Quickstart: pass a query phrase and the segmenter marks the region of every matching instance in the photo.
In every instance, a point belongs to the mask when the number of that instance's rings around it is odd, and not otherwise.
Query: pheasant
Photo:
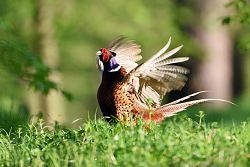
[[[153,121],[159,123],[166,118],[174,115],[179,112],[184,110],[188,107],[200,103],[212,101],[222,101],[229,102],[221,99],[202,99],[185,102],[182,102],[205,91],[197,92],[179,99],[163,105],[161,103],[163,96],[167,93],[173,90],[181,90],[185,84],[187,80],[188,69],[184,67],[176,65],[174,64],[187,61],[190,58],[186,57],[170,58],[183,47],[180,46],[170,51],[166,52],[169,47],[171,42],[171,37],[165,46],[148,60],[145,63],[138,65],[137,62],[142,59],[140,45],[123,37],[120,37],[110,43],[107,48],[101,48],[96,54],[97,62],[97,66],[102,75],[102,80],[97,93],[97,98],[99,105],[104,117],[109,121],[115,118],[119,121],[124,122],[136,122],[138,118],[139,118],[147,122]]]

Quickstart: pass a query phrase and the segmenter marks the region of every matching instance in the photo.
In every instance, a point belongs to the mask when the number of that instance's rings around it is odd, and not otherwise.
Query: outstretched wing
[[[137,44],[133,41],[128,40],[124,37],[118,37],[118,38],[112,41],[108,46],[109,50],[116,53],[116,60],[118,63],[119,64],[125,68],[127,73],[128,73],[132,70],[138,66],[138,65],[136,62],[142,59],[142,57],[140,54],[141,52],[140,45]]]
[[[153,102],[153,104],[157,106],[154,107],[160,106],[161,101],[164,95],[172,90],[178,90],[182,89],[186,82],[188,78],[184,75],[190,72],[189,70],[183,67],[175,65],[174,64],[186,61],[190,58],[187,57],[171,58],[170,57],[180,50],[183,46],[180,46],[168,52],[166,52],[171,42],[171,37],[167,44],[158,52],[154,55],[147,61],[133,70],[128,74],[125,82],[127,83],[128,87],[132,86],[137,95],[141,101],[141,102],[146,103],[149,101]]]

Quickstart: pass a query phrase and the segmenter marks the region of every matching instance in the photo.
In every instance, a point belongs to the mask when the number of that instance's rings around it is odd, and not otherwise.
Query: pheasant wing
[[[183,67],[175,65],[174,64],[186,61],[190,58],[187,57],[171,58],[170,57],[180,50],[183,46],[180,46],[168,52],[165,51],[169,48],[171,41],[171,37],[167,44],[158,52],[147,61],[133,70],[128,74],[126,79],[127,85],[131,87],[131,85],[141,101],[144,103],[148,103],[148,101],[151,101],[155,107],[160,106],[161,101],[164,95],[172,90],[178,90],[182,89],[186,82],[188,78],[184,75],[190,72],[189,70]]]
[[[128,73],[132,70],[138,66],[138,65],[136,62],[142,59],[142,57],[140,54],[141,52],[140,45],[136,44],[134,41],[128,40],[124,37],[118,37],[118,38],[114,40],[110,43],[108,47],[110,51],[116,53],[116,59],[118,63],[119,64],[125,68],[127,73]]]

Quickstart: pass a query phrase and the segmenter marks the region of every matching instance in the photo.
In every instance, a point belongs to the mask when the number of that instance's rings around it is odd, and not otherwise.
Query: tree
[[[57,71],[59,66],[59,55],[57,43],[54,37],[53,22],[53,8],[49,0],[36,0],[36,9],[37,13],[35,17],[35,27],[37,35],[34,42],[36,46],[35,45],[35,49],[39,54],[44,63],[53,69],[49,75],[48,78],[52,81],[58,84],[62,84],[61,75],[59,71]],[[32,95],[31,93],[31,104],[30,102],[31,111],[35,114],[40,111],[42,111],[45,119],[47,123],[52,123],[56,121],[63,122],[64,118],[64,107],[63,98],[59,92],[55,90],[51,90],[47,95],[40,94]],[[38,99],[35,102],[34,99]],[[35,103],[37,105],[31,105]]]
[[[202,63],[199,66],[198,74],[200,82],[196,85],[201,88],[200,89],[209,91],[209,97],[219,98],[223,98],[229,100],[232,98],[232,44],[230,34],[228,30],[220,24],[219,18],[225,14],[225,9],[223,4],[227,1],[223,0],[218,0],[214,1],[206,0],[200,3],[201,7],[200,24],[199,28],[197,30],[197,36],[203,47],[205,56]]]
[[[0,11],[0,31],[1,35],[0,40],[0,53],[1,57],[0,62],[0,72],[1,76],[0,81],[1,86],[0,95],[0,100],[7,99],[16,105],[24,105],[28,100],[29,107],[32,111],[31,115],[37,115],[38,112],[45,111],[48,107],[50,110],[55,110],[52,105],[47,105],[43,99],[47,99],[55,104],[55,101],[50,99],[53,94],[56,94],[56,100],[62,100],[62,95],[71,101],[72,97],[71,94],[64,90],[60,84],[60,81],[56,80],[57,76],[56,68],[59,63],[57,63],[57,48],[55,40],[53,38],[53,30],[49,35],[39,30],[38,32],[38,26],[34,26],[37,22],[35,24],[31,24],[32,22],[26,21],[34,19],[34,4],[27,0],[20,6],[12,1],[4,0],[1,3],[1,9],[6,9]],[[47,112],[43,115],[47,115],[47,120],[51,122],[54,112],[47,114]],[[38,54],[40,53],[50,56],[48,61]],[[40,49],[32,49],[31,44],[35,44],[37,43],[36,48]],[[41,102],[43,101],[46,106],[47,107],[41,108]],[[35,28],[37,33],[36,40],[34,38],[34,34]],[[29,90],[29,95],[25,96],[25,90]],[[34,96],[34,92],[40,96],[40,98],[36,98],[38,95]],[[9,12],[7,11],[15,11],[15,13]],[[52,56],[47,53],[53,53]],[[51,18],[47,19],[51,22]],[[54,57],[54,61],[50,60]],[[2,105],[2,101],[0,101],[1,107]],[[52,43],[47,44],[47,42],[51,42]],[[24,13],[20,11],[26,11]],[[40,108],[36,106],[40,105]],[[36,18],[38,19],[38,14]]]
[[[237,25],[236,32],[237,36],[236,37],[236,49],[238,53],[237,57],[238,56],[242,56],[243,76],[243,92],[243,96],[246,100],[247,105],[250,103],[248,103],[250,96],[250,77],[249,73],[250,69],[250,31],[249,33],[250,25],[250,1],[248,0],[233,0],[226,4],[226,7],[230,8],[234,12],[230,14],[226,14],[226,16],[224,16],[222,21],[223,25],[227,25],[231,24],[233,25]]]

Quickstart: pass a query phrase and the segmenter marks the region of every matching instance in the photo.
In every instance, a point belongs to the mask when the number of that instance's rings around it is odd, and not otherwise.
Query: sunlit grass
[[[160,125],[150,125],[150,129],[146,128],[142,122],[135,126],[130,126],[119,123],[115,125],[109,124],[103,120],[89,121],[85,123],[77,129],[74,130],[56,125],[52,132],[51,127],[46,127],[41,119],[37,124],[20,127],[17,131],[7,132],[1,129],[0,142],[0,163],[4,166],[180,166],[188,165],[193,166],[250,166],[250,149],[249,122],[242,123],[236,126],[228,127],[224,127],[216,123],[205,123],[203,115],[201,113],[197,122],[185,116],[177,116],[166,121]]]

